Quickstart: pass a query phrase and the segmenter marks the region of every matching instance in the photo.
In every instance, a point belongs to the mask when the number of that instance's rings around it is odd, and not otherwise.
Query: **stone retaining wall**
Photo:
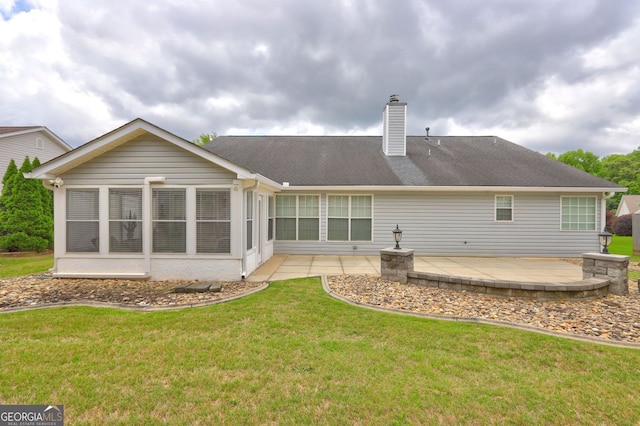
[[[617,295],[628,295],[628,270],[629,256],[624,256],[596,253],[589,253],[583,254],[583,281],[557,283],[553,282],[545,283],[539,283],[484,279],[441,275],[437,274],[415,272],[413,258],[414,250],[388,248],[380,251],[381,261],[381,278],[385,280],[426,286],[438,288],[460,290],[490,295],[533,299],[542,301],[551,300],[578,299],[591,299],[603,297],[609,293]]]
[[[574,299],[593,299],[605,296],[608,292],[609,280],[598,278],[590,278],[582,281],[563,283],[532,283],[449,276],[428,273],[408,272],[408,283],[430,287],[459,290],[496,296],[513,297],[540,300],[540,301]]]

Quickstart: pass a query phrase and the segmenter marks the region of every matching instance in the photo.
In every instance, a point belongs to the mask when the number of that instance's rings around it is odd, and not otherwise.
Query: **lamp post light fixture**
[[[606,230],[602,230],[604,231],[598,234],[599,240],[600,245],[602,246],[602,250],[601,253],[605,254],[609,254],[607,247],[611,244],[612,238],[612,234],[606,231]]]
[[[402,230],[400,230],[398,225],[396,225],[396,228],[392,231],[394,236],[394,239],[396,243],[395,249],[400,249],[399,242],[401,241],[402,237]]]

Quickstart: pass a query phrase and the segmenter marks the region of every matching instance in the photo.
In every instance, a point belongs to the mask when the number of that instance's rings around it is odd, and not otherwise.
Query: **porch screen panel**
[[[67,252],[99,252],[99,191],[96,187],[95,189],[66,189],[66,248]]]
[[[110,252],[142,252],[142,188],[122,189],[113,188],[109,190],[109,220]]]
[[[153,239],[152,245],[154,253],[186,253],[186,193],[184,189],[152,189],[152,215]]]
[[[231,226],[230,203],[230,190],[218,190],[198,189],[196,192],[196,203],[197,253],[230,253],[230,234]]]

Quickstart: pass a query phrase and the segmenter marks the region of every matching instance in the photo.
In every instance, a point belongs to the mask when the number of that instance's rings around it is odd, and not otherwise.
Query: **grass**
[[[615,235],[612,237],[612,241],[608,248],[608,251],[613,254],[617,254],[621,255],[630,256],[631,260],[635,262],[640,262],[640,255],[633,255],[633,240],[631,236],[619,236]]]
[[[230,303],[180,311],[147,313],[83,307],[56,308],[0,315],[0,404],[64,404],[68,424],[543,424],[637,424],[640,420],[640,351],[578,342],[500,327],[440,321],[378,312],[338,302],[324,293],[317,277],[273,283],[266,291]]]
[[[0,278],[18,276],[42,272],[45,272],[53,266],[53,254],[21,255],[14,255],[5,253],[5,254],[0,255]]]

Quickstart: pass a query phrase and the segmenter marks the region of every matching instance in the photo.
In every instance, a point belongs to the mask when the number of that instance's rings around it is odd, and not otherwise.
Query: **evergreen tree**
[[[5,201],[8,195],[8,194],[12,193],[13,181],[13,177],[19,173],[18,169],[13,159],[11,159],[6,171],[4,175],[2,180],[3,186],[2,193],[0,196],[0,237],[9,233],[6,228],[5,224],[7,220],[7,209],[5,206]]]
[[[42,211],[47,223],[44,224],[47,229],[46,234],[41,237],[48,240],[48,248],[52,249],[53,247],[54,236],[53,225],[53,192],[49,190],[44,186],[42,181],[34,180],[29,180],[35,183],[41,196],[41,201]],[[35,157],[31,165],[31,170],[32,170],[41,165],[39,158]]]
[[[39,187],[42,185],[38,181],[24,178],[23,173],[30,171],[32,167],[30,160],[26,157],[19,171],[8,177],[6,182],[7,192],[3,190],[2,229],[3,233],[0,237],[0,248],[12,251],[38,251],[47,248],[51,242],[52,218],[50,212],[43,207],[42,197]]]

